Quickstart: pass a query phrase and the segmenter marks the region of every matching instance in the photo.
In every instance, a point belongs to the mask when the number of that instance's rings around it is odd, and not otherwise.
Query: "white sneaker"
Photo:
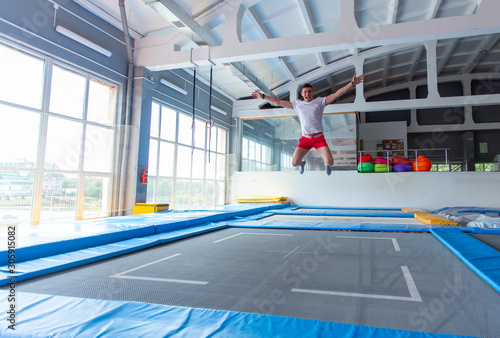
[[[299,165],[299,173],[302,174],[304,173],[304,170],[306,162],[304,161],[301,162],[303,163]]]

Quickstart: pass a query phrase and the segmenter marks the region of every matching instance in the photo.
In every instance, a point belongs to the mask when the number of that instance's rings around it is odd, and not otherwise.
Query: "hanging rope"
[[[196,68],[194,69],[193,86],[193,92],[192,111],[192,154],[194,153],[195,141],[195,109],[196,89]]]
[[[210,82],[209,101],[209,118],[206,123],[206,127],[209,131],[208,146],[208,160],[210,164],[211,143],[211,132],[213,125],[214,127],[214,122],[212,119],[211,111],[212,91],[212,84],[213,68],[211,65],[210,72]]]

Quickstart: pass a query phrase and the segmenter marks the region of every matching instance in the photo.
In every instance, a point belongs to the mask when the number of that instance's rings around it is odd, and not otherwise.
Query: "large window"
[[[2,148],[0,155],[0,223],[35,224],[56,220],[71,220],[107,216],[111,213],[111,191],[113,179],[113,169],[116,109],[117,105],[116,94],[117,86],[94,77],[89,74],[57,62],[52,58],[34,54],[5,45],[0,44],[0,136]]]
[[[242,137],[242,171],[270,171],[272,162],[272,151],[271,147],[258,141],[246,137]]]
[[[148,203],[169,203],[172,209],[191,209],[210,208],[225,204],[226,157],[226,130],[217,126],[206,128],[206,121],[195,117],[193,130],[193,117],[153,101],[152,108],[149,157],[147,199]]]

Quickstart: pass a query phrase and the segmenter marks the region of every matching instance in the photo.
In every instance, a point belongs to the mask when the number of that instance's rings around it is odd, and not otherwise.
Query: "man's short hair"
[[[303,89],[307,88],[311,88],[311,89],[313,88],[311,84],[307,83],[306,83],[302,85],[300,91],[301,93]]]

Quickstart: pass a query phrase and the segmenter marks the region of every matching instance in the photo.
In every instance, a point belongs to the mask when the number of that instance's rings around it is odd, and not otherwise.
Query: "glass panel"
[[[205,122],[198,119],[196,119],[195,126],[195,147],[203,149],[205,149],[205,143],[206,135],[205,137],[206,126]]]
[[[53,169],[78,170],[79,162],[81,152],[82,132],[82,123],[75,122],[55,117],[49,117],[47,136],[45,167]]]
[[[44,176],[43,189],[42,208],[40,217],[40,221],[44,221],[60,219],[75,219],[76,213],[77,189],[77,175],[65,175],[58,173],[46,173]]]
[[[173,175],[174,153],[175,147],[173,144],[166,142],[160,142],[160,151],[158,175],[161,176],[167,176],[172,177]]]
[[[210,162],[209,160],[208,151],[207,154],[205,161],[206,167],[206,179],[215,179],[216,177],[216,154],[211,154],[210,158]]]
[[[205,151],[203,150],[195,149],[193,153],[193,159],[192,178],[194,178],[203,179],[205,170],[204,171],[205,155]]]
[[[206,149],[210,149],[210,152],[215,152],[217,149],[217,128],[215,127],[211,127],[213,128],[207,128],[206,134],[207,136],[207,140]]]
[[[152,105],[151,117],[150,128],[150,136],[153,137],[159,137],[159,127],[160,107],[157,103],[153,102]]]
[[[87,218],[102,217],[108,216],[109,189],[110,187],[110,179],[106,177],[92,177],[88,176],[90,177],[85,177],[84,188],[84,202],[83,219]]]
[[[249,141],[249,154],[248,158],[251,160],[255,160],[255,142],[253,141]]]
[[[225,130],[221,128],[217,128],[217,140],[218,138],[217,145],[217,152],[222,153],[226,153],[226,130]]]
[[[183,114],[179,114],[179,129],[178,142],[190,146],[192,143],[192,117]]]
[[[0,143],[1,147],[0,158],[0,165],[6,165],[10,166],[9,162],[22,162],[24,166],[34,167],[37,159],[37,150],[39,139],[39,125],[40,115],[38,114],[10,107],[0,104]]]
[[[154,176],[148,175],[147,194],[147,198],[146,203],[156,203],[156,198],[155,193],[156,195],[156,190],[158,178]]]
[[[1,44],[0,45],[0,73],[2,77],[2,81],[0,81],[0,100],[38,109],[41,109],[44,77],[44,60],[38,58],[19,51]]]
[[[149,150],[148,171],[149,176],[156,176],[157,174],[158,154],[158,141],[154,140],[155,139],[150,139]],[[148,185],[148,189],[149,191],[149,187]]]
[[[191,209],[201,209],[203,206],[203,181],[193,180],[191,183]]]
[[[86,88],[86,78],[80,74],[63,68],[58,66],[54,66],[52,74],[50,105],[50,112],[82,119]]]
[[[101,172],[111,172],[113,156],[113,144],[114,134],[113,130],[95,126],[87,125],[86,130],[85,144],[84,161],[84,171]]]
[[[220,180],[224,180],[225,178],[226,168],[225,163],[226,155],[217,154],[217,172],[216,179]]]
[[[249,154],[248,149],[248,140],[247,138],[243,138],[242,141],[242,158],[244,159],[248,159]]]
[[[190,178],[191,176],[191,148],[178,145],[177,162],[176,160],[177,167],[176,176],[179,177],[186,178]]]
[[[165,140],[175,141],[177,123],[177,113],[173,110],[162,106],[161,111],[161,138]]]
[[[216,205],[219,206],[224,205],[225,203],[225,184],[222,182],[217,182],[217,188]]]
[[[213,181],[206,181],[205,186],[205,208],[211,208],[215,207],[215,182]]]
[[[181,210],[184,209],[189,209],[189,180],[185,180],[179,179],[177,181],[176,179],[175,198],[175,209]]]
[[[242,159],[242,171],[249,171],[249,161],[246,159]]]
[[[257,143],[255,143],[255,160],[260,162],[262,161],[261,154],[261,144]]]
[[[108,125],[113,125],[114,121],[116,103],[115,105],[115,97],[116,89],[115,87],[92,78],[89,83],[89,94],[87,112],[87,120]]]
[[[0,171],[0,226],[6,225],[29,224],[31,220],[32,192],[33,192],[34,173],[32,172]]]
[[[156,203],[166,203],[171,204],[172,196],[173,179],[162,178],[158,178],[158,183],[157,194]]]

